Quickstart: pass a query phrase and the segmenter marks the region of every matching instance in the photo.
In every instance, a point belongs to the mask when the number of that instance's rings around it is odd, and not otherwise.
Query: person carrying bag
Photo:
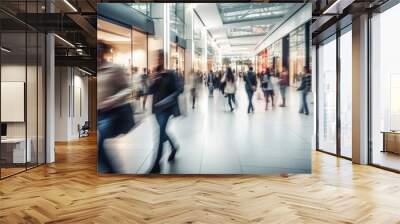
[[[248,113],[253,112],[254,112],[254,107],[252,101],[253,96],[255,91],[256,91],[257,81],[257,79],[253,71],[253,67],[249,67],[249,71],[248,71],[247,75],[244,76],[245,86],[246,91],[248,98],[249,103],[248,106]]]

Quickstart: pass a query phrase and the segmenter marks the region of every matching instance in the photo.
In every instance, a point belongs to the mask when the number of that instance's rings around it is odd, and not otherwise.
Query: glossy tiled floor
[[[238,83],[237,99],[238,107],[233,113],[229,112],[226,100],[218,91],[214,91],[214,97],[209,97],[205,86],[200,90],[198,102],[194,110],[187,104],[187,115],[170,120],[168,130],[180,147],[174,162],[168,164],[166,160],[170,150],[167,142],[164,148],[164,152],[162,173],[194,174],[218,174],[263,173],[311,173],[311,143],[313,128],[312,115],[308,116],[298,113],[299,101],[299,93],[292,89],[288,90],[289,102],[287,108],[275,107],[266,111],[264,101],[256,94],[253,99],[256,110],[254,114],[247,114],[247,99],[242,83]],[[153,162],[155,149],[157,128],[154,117],[149,114],[136,128],[126,135],[118,138],[107,141],[108,151],[121,166],[121,173],[146,173]],[[280,96],[278,95],[278,104],[280,103]]]

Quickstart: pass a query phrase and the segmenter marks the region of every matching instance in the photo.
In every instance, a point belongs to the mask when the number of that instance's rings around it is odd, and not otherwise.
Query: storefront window
[[[134,93],[140,93],[142,86],[141,78],[144,74],[148,73],[148,69],[150,66],[148,62],[148,40],[147,35],[131,28],[124,27],[113,23],[98,19],[97,28],[97,36],[98,40],[103,41],[112,46],[112,52],[107,60],[113,63],[122,66],[130,76],[128,78],[132,84],[132,89]],[[138,103],[135,98],[134,103]],[[155,55],[157,52],[154,52]]]
[[[335,35],[328,40],[320,45],[318,49],[318,93],[318,144],[320,150],[326,151],[332,153],[336,153],[336,97],[337,93],[336,88],[336,42]]]
[[[305,65],[305,55],[306,51],[305,46],[305,26],[303,25],[298,28],[292,32],[290,33],[289,40],[289,58],[290,62],[289,67],[290,84],[295,86],[299,86],[301,82],[301,78],[303,75],[303,69]]]
[[[400,104],[399,98],[400,94],[400,70],[398,56],[400,49],[400,45],[398,36],[398,29],[393,29],[398,26],[398,21],[400,21],[400,3],[384,12],[373,16],[371,21],[372,37],[372,44],[371,55],[372,59],[371,90],[371,119],[372,123],[371,127],[372,141],[372,163],[378,165],[396,170],[400,170]]]
[[[262,51],[257,55],[257,72],[259,73],[266,70],[266,69],[269,65],[268,64],[268,50],[266,49]]]
[[[177,44],[175,43],[171,43],[170,46],[170,59],[169,61],[170,65],[170,69],[173,69],[178,71],[178,73],[183,74],[185,69],[184,67],[185,49]]]
[[[178,36],[183,37],[184,37],[184,29],[185,25],[184,20],[184,10],[185,4],[183,3],[170,3],[170,8],[169,6],[170,11],[170,15],[171,31],[175,32]]]
[[[267,52],[269,52],[268,59],[267,67],[268,67],[274,70],[275,72],[280,73],[282,70],[282,39],[279,39],[279,40],[275,42],[267,48]]]
[[[133,74],[132,69],[132,44],[131,29],[98,19],[97,24],[97,36],[98,40],[104,41],[112,46],[112,52],[111,56],[107,59],[111,62],[121,66],[125,69],[127,73],[131,75]]]

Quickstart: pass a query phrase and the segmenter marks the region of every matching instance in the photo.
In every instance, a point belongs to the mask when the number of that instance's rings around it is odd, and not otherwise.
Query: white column
[[[317,85],[316,78],[317,70],[316,72],[317,67],[316,63],[316,52],[317,50],[315,45],[312,45],[311,56],[312,54],[312,60],[311,64],[312,68],[312,87],[311,94],[313,105],[314,117],[314,121],[313,123],[314,127],[314,131],[312,137],[312,148],[313,150],[316,149],[316,140],[317,132],[316,134],[317,126],[316,117],[318,116],[316,115],[317,109],[317,103],[316,105],[317,99],[316,100],[317,93]]]
[[[353,20],[352,29],[352,70],[353,68],[352,75],[352,93],[353,97],[352,104],[352,159],[354,163],[361,164],[367,164],[368,160],[368,38],[368,15],[363,15]]]
[[[155,31],[154,38],[153,36],[149,42],[149,46],[154,43],[158,45],[160,44],[161,45],[156,47],[152,47],[150,48],[162,49],[164,54],[164,62],[165,68],[169,67],[168,61],[169,51],[169,46],[170,42],[169,37],[170,37],[169,32],[169,10],[168,3],[152,3],[152,7],[151,8]],[[149,56],[153,57],[153,54]],[[157,43],[157,42],[161,42],[162,43]]]
[[[164,27],[164,39],[163,37],[164,43],[164,62],[165,68],[170,68],[170,45],[170,16],[169,9],[170,3],[163,3],[164,7],[163,9]]]
[[[193,68],[194,49],[193,36],[193,3],[191,3],[186,6],[185,11],[185,37],[186,41],[185,58],[185,76],[190,75]]]
[[[208,64],[207,60],[208,56],[208,50],[207,46],[208,38],[207,29],[204,27],[202,27],[202,36],[204,39],[204,52],[205,50],[203,57],[204,55],[203,60],[203,73],[204,71],[207,75],[208,71],[207,72]]]

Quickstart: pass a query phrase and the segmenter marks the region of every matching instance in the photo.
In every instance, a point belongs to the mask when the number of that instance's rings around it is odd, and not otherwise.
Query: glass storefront
[[[350,25],[337,32],[340,35],[333,35],[320,43],[317,48],[317,55],[316,61],[318,62],[317,81],[317,133],[317,149],[326,152],[350,159],[352,158],[352,66],[352,26]]]
[[[400,21],[400,3],[379,14],[375,14],[371,19],[371,69],[372,67],[370,83],[371,90],[370,105],[371,110],[370,112],[372,149],[370,157],[372,164],[400,171],[400,103],[399,99],[400,93],[400,70],[398,56],[400,49],[398,30],[398,21]]]
[[[260,52],[257,56],[257,72],[260,72],[265,71],[266,67],[272,69],[278,73],[282,71],[282,39],[279,39],[269,46]]]
[[[336,142],[337,137],[336,112],[336,98],[337,94],[336,87],[336,79],[337,75],[336,66],[336,36],[333,36],[325,42],[319,45],[318,52],[318,93],[318,125],[318,148],[324,151],[336,154],[337,147]]]
[[[170,61],[169,59],[170,66],[169,68],[177,71],[181,74],[184,74],[185,69],[184,64],[185,66],[184,60],[185,62],[185,49],[177,44],[175,43],[171,43],[170,46]]]
[[[256,61],[257,69],[257,73],[262,73],[260,72],[265,71],[268,66],[268,53],[267,49],[262,50],[257,56],[257,63]]]
[[[169,7],[170,15],[170,28],[171,36],[173,35],[180,39],[185,39],[185,3],[170,3]],[[175,69],[178,73],[183,75],[185,72],[184,62],[185,60],[185,50],[177,41],[170,44],[169,65],[169,69]]]
[[[1,103],[0,107],[1,113],[1,131],[0,158],[0,178],[4,178],[11,175],[18,173],[45,163],[45,70],[45,62],[46,54],[45,50],[46,40],[44,33],[34,29],[10,17],[6,14],[0,13],[0,19],[8,22],[0,22],[0,79]],[[21,1],[18,5],[17,13],[40,13],[43,9],[37,5],[44,3],[37,1],[27,4]],[[13,7],[17,5],[10,4],[9,7]]]
[[[300,85],[303,74],[303,70],[306,65],[306,41],[305,43],[306,35],[305,31],[306,29],[306,25],[302,25],[293,31],[289,33],[289,71],[290,85],[297,87]],[[257,73],[264,71],[267,67],[279,73],[283,70],[283,40],[279,39],[269,46],[257,54],[256,59],[256,69]]]
[[[269,52],[267,59],[267,67],[268,67],[274,70],[275,72],[280,73],[282,70],[283,65],[282,62],[282,39],[279,39],[279,40],[275,42],[270,46],[267,49],[268,54]]]
[[[306,67],[306,61],[305,59],[306,55],[305,32],[305,26],[303,25],[298,28],[290,33],[289,36],[289,72],[290,84],[297,87],[300,85],[302,76],[303,76],[303,69],[305,65]]]
[[[147,35],[143,33],[139,32],[135,30],[132,30],[132,59],[131,57],[133,74],[135,76],[143,74],[147,72],[148,64],[148,55],[147,50],[148,52],[147,46],[148,44]]]
[[[112,46],[112,53],[108,59],[111,62],[121,66],[125,69],[128,74],[132,75],[133,70],[132,63],[132,36],[131,29],[99,19],[97,21],[97,36],[98,40],[103,41],[107,43]]]
[[[148,53],[149,52],[148,45],[149,39],[147,34],[138,31],[134,29],[115,24],[98,18],[97,23],[97,36],[98,40],[107,43],[112,46],[112,51],[108,59],[111,62],[121,66],[125,69],[127,74],[129,74],[129,80],[131,80],[133,91],[137,93],[141,90],[141,76],[149,72]],[[135,99],[133,103],[138,105],[140,99]],[[153,71],[154,68],[150,68],[150,72]],[[139,106],[134,108],[140,108]]]
[[[178,36],[183,37],[185,36],[185,19],[184,21],[185,4],[183,3],[170,3],[169,9],[170,11],[170,22],[171,26],[170,27],[171,31],[176,33]]]

